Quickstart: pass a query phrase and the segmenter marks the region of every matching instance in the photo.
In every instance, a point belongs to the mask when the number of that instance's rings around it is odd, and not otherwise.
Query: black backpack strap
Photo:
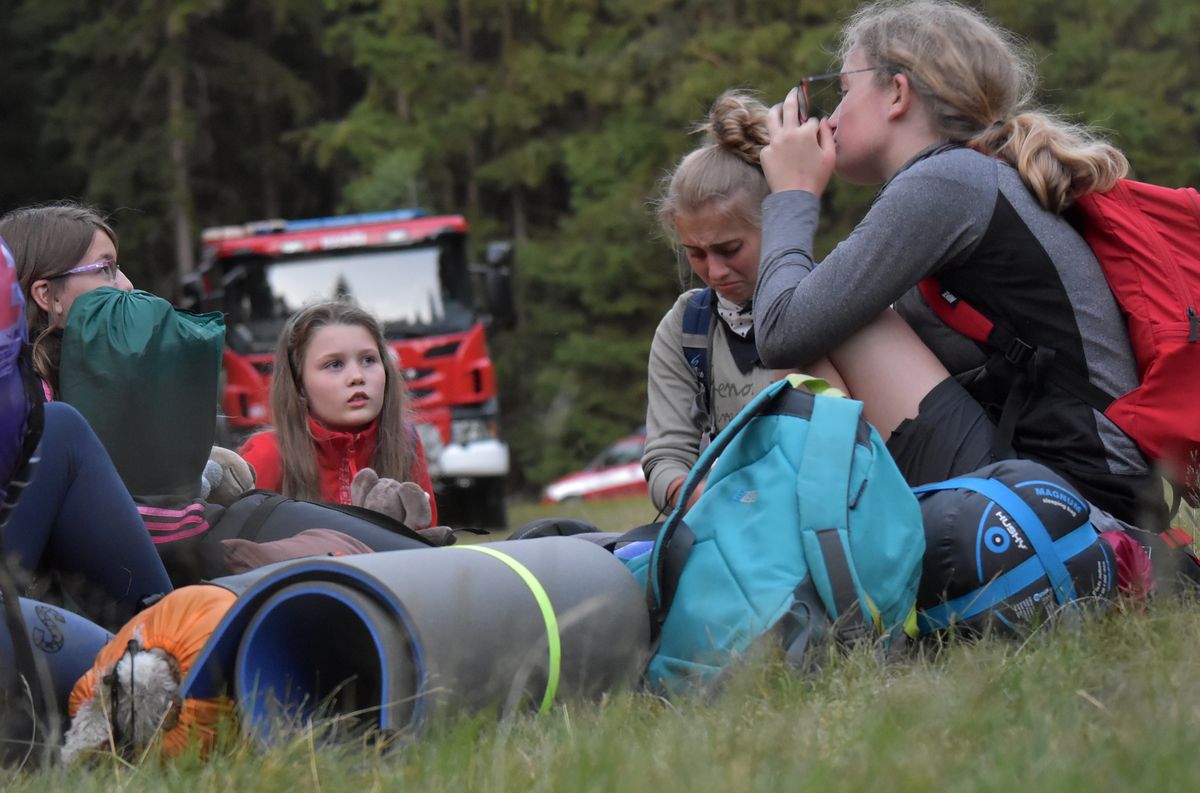
[[[430,541],[418,532],[412,529],[405,524],[383,513],[357,506],[340,504],[322,504],[325,506],[348,515],[360,518],[390,532],[416,540],[435,548]]]
[[[0,700],[18,696],[24,702],[0,701],[0,738],[6,745],[0,748],[0,761],[11,759],[17,745],[27,745],[30,755],[39,744],[43,748],[37,759],[40,766],[49,767],[53,762],[53,750],[61,739],[62,728],[57,699],[46,661],[35,653],[29,631],[21,613],[18,585],[6,561],[0,555],[0,599],[4,614],[4,622],[10,636],[15,665],[11,672],[14,679],[4,680],[5,675],[0,675],[0,684],[4,684],[4,690],[0,690]],[[28,691],[15,688],[18,681],[24,681]],[[34,733],[26,732],[31,727]]]
[[[658,558],[659,570],[658,579],[661,583],[660,597],[656,598],[651,587],[647,587],[646,597],[650,618],[650,635],[652,646],[656,649],[662,627],[670,610],[685,565],[695,542],[695,535],[682,519],[675,526],[669,541],[664,546]]]
[[[272,513],[282,504],[294,499],[273,493],[266,493],[264,498],[253,510],[237,534],[238,538],[257,542],[260,533],[263,526]]]
[[[383,513],[357,506],[320,502],[307,502],[263,490],[254,490],[242,495],[243,499],[251,496],[264,495],[263,499],[253,510],[236,534],[237,538],[257,541],[264,525],[278,507],[289,502],[310,503],[355,517],[392,533],[406,537],[432,547],[434,546],[427,538],[402,523]]]
[[[1012,457],[1011,444],[1017,419],[1040,390],[1043,383],[1051,383],[1100,413],[1104,413],[1116,398],[1094,384],[1085,375],[1056,364],[1056,350],[1029,343],[1003,324],[992,319],[942,285],[936,276],[928,276],[917,285],[925,303],[941,321],[953,330],[993,350],[988,368],[1009,367],[1015,374],[998,422],[993,451],[997,458]]]
[[[793,604],[779,621],[774,629],[783,645],[785,662],[793,669],[808,671],[818,666],[817,652],[826,644],[831,624],[810,576],[806,576],[793,592]]]
[[[840,642],[850,643],[869,634],[872,627],[866,623],[859,605],[859,597],[855,584],[849,561],[842,544],[838,529],[827,529],[815,532],[828,574],[830,588],[838,615],[835,632]]]
[[[627,531],[621,534],[613,540],[611,544],[614,548],[618,545],[642,541],[653,541],[657,539],[663,525],[663,521],[659,521],[634,528]]]

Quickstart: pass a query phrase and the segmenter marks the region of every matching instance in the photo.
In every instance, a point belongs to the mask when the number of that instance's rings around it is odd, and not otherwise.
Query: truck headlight
[[[494,439],[497,435],[496,425],[494,421],[481,418],[466,418],[451,420],[451,443],[463,445],[481,441]]]
[[[437,460],[443,450],[444,444],[441,435],[435,426],[423,423],[417,423],[417,431],[419,436],[427,459],[431,463]]]

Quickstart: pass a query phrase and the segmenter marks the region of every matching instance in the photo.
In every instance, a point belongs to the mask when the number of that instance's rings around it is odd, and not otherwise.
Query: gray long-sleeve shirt
[[[1057,351],[1059,365],[1068,367],[1110,394],[1119,395],[1136,386],[1138,377],[1126,326],[1093,253],[1064,218],[1042,209],[1011,166],[968,149],[951,149],[917,161],[889,182],[858,226],[818,266],[813,257],[813,237],[819,214],[819,200],[809,192],[795,191],[772,194],[763,203],[763,253],[754,301],[757,344],[764,362],[776,368],[796,367],[828,353],[915,287],[921,278],[935,273],[946,286],[991,317],[1008,324],[1022,339]],[[1136,445],[1101,414],[1047,385],[1045,396],[1019,415],[1013,442],[1022,454],[1066,470],[1140,476],[1149,470]],[[962,338],[938,331],[934,323],[914,321],[912,296],[897,306],[952,373],[964,366]],[[989,375],[967,387],[991,411],[1011,383]]]
[[[688,474],[698,458],[704,429],[697,405],[701,387],[694,371],[685,358],[682,345],[682,326],[687,301],[697,290],[683,293],[659,323],[652,343],[648,366],[647,438],[642,461],[653,503],[660,510],[665,508],[667,489],[671,482]],[[718,321],[714,330],[711,367],[713,424],[717,431],[723,429],[752,399],[775,380],[775,371],[758,365],[746,374],[740,371],[730,352],[725,328]]]

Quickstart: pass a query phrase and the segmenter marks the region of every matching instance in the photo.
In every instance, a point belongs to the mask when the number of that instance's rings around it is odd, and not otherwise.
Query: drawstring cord
[[[128,643],[124,652],[114,665],[112,671],[101,680],[108,689],[109,697],[112,707],[109,718],[114,750],[124,756],[131,748],[136,740],[135,711],[136,704],[135,687],[135,655],[144,649],[137,638],[132,638]],[[122,728],[119,713],[121,695],[118,668],[121,660],[127,656],[130,661],[130,688],[129,703],[130,710],[129,729],[130,735]]]

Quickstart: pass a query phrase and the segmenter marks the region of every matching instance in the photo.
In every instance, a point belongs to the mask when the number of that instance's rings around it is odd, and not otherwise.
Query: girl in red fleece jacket
[[[407,390],[389,356],[378,321],[348,299],[315,303],[294,314],[285,327],[277,346],[271,388],[271,405],[275,429],[252,436],[239,452],[256,469],[258,487],[300,499],[351,504],[351,483],[357,471],[370,466],[382,477],[414,482],[429,494],[433,525],[437,524],[437,513],[423,448],[407,413]]]

